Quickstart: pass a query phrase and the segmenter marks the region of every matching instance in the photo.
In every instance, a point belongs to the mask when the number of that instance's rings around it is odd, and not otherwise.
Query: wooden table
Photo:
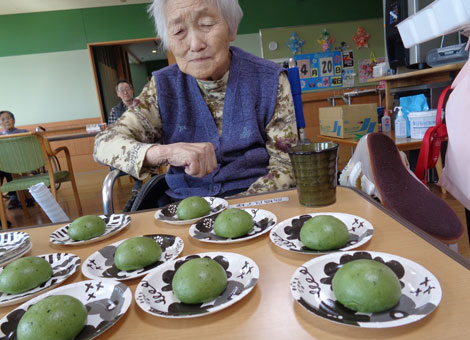
[[[470,263],[422,232],[411,230],[389,214],[380,206],[353,189],[338,186],[336,203],[322,208],[310,208],[299,205],[295,190],[248,197],[229,201],[235,203],[282,197],[288,197],[289,201],[258,206],[276,213],[279,222],[297,215],[314,212],[341,212],[359,215],[370,221],[374,227],[374,237],[359,249],[385,252],[405,257],[422,265],[434,274],[440,282],[443,292],[442,301],[436,310],[422,320],[401,327],[382,329],[366,329],[335,324],[309,313],[293,300],[290,291],[290,280],[296,269],[313,256],[293,253],[279,248],[272,243],[267,235],[244,242],[222,245],[203,243],[191,238],[188,234],[188,226],[177,226],[154,221],[154,210],[131,215],[131,226],[113,237],[87,246],[69,247],[49,244],[49,234],[61,225],[22,229],[31,235],[33,246],[31,254],[36,255],[52,252],[68,252],[77,254],[83,262],[89,255],[108,244],[133,236],[152,233],[166,233],[180,236],[186,242],[181,256],[208,251],[224,251],[240,253],[253,259],[259,266],[260,278],[253,291],[239,302],[217,313],[194,319],[166,319],[150,315],[142,311],[134,301],[125,316],[97,339],[202,339],[206,340],[215,339],[358,339],[468,339],[469,331],[468,315],[470,311]],[[75,273],[65,284],[87,279],[80,273]],[[134,292],[139,279],[124,281]],[[16,306],[0,308],[1,317]]]
[[[46,137],[50,142],[76,139],[87,138],[93,138],[99,133],[97,132],[94,132],[90,133],[75,133],[63,135],[54,135],[46,136]]]
[[[396,139],[393,133],[384,133],[393,139],[399,150],[404,151],[420,149],[421,148],[422,140],[407,138],[402,138]],[[355,139],[349,138],[338,138],[329,136],[317,135],[318,139],[325,141],[331,141],[338,144],[352,147],[352,152],[354,149],[357,145],[359,141]]]
[[[62,131],[51,133],[44,133],[45,138],[50,142],[52,149],[64,146],[68,148],[72,159],[72,166],[75,173],[84,172],[95,170],[106,169],[103,165],[98,163],[93,160],[93,152],[95,137],[99,132],[86,132],[85,128],[83,128],[78,130],[79,129],[68,131]],[[58,158],[63,169],[67,169],[67,164],[62,153],[59,153]]]
[[[385,132],[395,143],[398,149],[402,151],[418,150],[421,148],[422,140],[414,139],[408,137],[396,139],[393,132]],[[317,135],[318,139],[325,141],[330,141],[342,145],[351,147],[351,156],[352,156],[357,145],[359,140],[348,138],[343,139],[334,137],[321,135]],[[441,176],[443,169],[442,156],[439,154],[439,158],[436,164],[436,170],[439,178]],[[442,192],[446,192],[442,186],[441,188]]]
[[[374,82],[385,81],[385,109],[392,109],[392,99],[391,90],[393,89],[412,86],[443,82],[449,82],[453,80],[460,69],[463,67],[464,63],[455,63],[436,67],[393,75],[382,77],[369,79],[368,82]]]

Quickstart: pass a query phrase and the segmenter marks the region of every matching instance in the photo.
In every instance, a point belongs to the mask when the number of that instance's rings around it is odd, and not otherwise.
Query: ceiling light
[[[152,50],[152,53],[155,54],[157,53],[157,50]]]

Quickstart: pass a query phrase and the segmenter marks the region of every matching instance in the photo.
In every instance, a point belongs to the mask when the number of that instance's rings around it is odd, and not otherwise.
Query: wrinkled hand
[[[185,166],[185,171],[188,175],[196,177],[203,177],[214,171],[217,167],[217,161],[213,144],[211,143],[173,143],[175,144],[161,145],[157,145],[152,147],[147,151],[144,164],[152,166],[158,165],[167,162],[172,166],[181,167]]]

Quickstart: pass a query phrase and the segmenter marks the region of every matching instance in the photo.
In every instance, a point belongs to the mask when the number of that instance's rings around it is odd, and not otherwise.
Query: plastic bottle
[[[398,111],[397,116],[395,120],[395,138],[406,138],[407,136],[406,120],[404,116],[402,111],[402,107],[396,107],[395,109],[399,110]]]
[[[385,110],[384,113],[383,117],[381,119],[382,132],[390,132],[391,130],[391,118],[389,115],[388,110]]]

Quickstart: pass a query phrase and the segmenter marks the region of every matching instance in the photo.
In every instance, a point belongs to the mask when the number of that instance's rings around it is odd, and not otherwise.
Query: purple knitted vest
[[[156,82],[158,103],[162,119],[164,144],[180,142],[211,142],[214,146],[219,167],[212,173],[202,178],[198,178],[187,175],[182,167],[170,167],[166,180],[170,189],[166,194],[179,199],[191,196],[224,196],[224,193],[245,190],[260,177],[266,175],[269,158],[265,145],[266,140],[265,127],[272,118],[276,103],[279,73],[284,70],[276,64],[254,56],[236,47],[231,47],[232,57],[223,110],[223,126],[220,138],[213,118],[205,102],[194,78],[180,71],[176,64],[152,73]]]

